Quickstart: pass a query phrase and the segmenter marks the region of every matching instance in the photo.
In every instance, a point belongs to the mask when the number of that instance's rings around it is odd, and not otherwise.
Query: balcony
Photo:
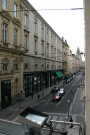
[[[63,121],[56,121],[52,120],[51,122],[50,120],[50,125],[48,125],[48,128],[44,127],[42,129],[41,133],[45,133],[45,135],[85,135],[85,127],[84,123],[80,124],[82,123],[75,123]],[[53,124],[54,124],[57,123],[59,124],[57,125],[58,129],[53,129]],[[68,128],[70,124],[73,124],[74,126],[74,128]],[[61,129],[60,127],[61,125]]]

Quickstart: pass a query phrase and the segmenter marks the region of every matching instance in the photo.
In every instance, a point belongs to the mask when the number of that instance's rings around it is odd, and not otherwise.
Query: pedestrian
[[[39,102],[40,96],[39,92],[37,96],[38,100]]]
[[[71,89],[71,94],[73,94],[73,91]]]
[[[69,122],[73,122],[73,120],[71,116],[69,118]],[[70,124],[69,128],[72,128],[73,126],[73,124]]]

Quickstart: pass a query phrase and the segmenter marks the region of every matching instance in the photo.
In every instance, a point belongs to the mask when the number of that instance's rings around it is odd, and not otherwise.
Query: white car
[[[60,88],[58,92],[59,94],[63,96],[65,93],[65,92],[64,88]]]

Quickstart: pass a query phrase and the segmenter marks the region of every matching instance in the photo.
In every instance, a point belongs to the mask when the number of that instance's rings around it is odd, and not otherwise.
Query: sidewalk
[[[34,107],[34,106],[43,102],[45,101],[41,99],[44,97],[49,94],[51,90],[54,86],[53,86],[51,87],[50,87],[46,89],[44,89],[44,94],[42,98],[42,90],[40,93],[39,91],[40,97],[40,101],[37,100],[37,93],[33,96],[33,100],[32,97],[29,97],[25,99],[25,100],[21,102],[11,106],[5,109],[0,111],[0,117],[1,119],[5,119],[10,121],[14,121],[16,117],[17,117],[19,113],[23,111],[25,108],[30,107]],[[72,104],[70,108],[70,115],[72,115],[74,123],[75,122],[80,123],[84,122],[85,108],[85,102],[83,102],[83,98],[81,102],[80,97],[83,90],[85,90],[85,86],[84,82],[82,83],[81,83],[79,88],[78,89]],[[76,128],[76,127],[72,129],[74,130],[70,129],[68,132],[68,135],[79,135],[79,129],[78,127]],[[67,116],[67,114],[59,114],[59,121],[61,117],[62,122],[63,121],[65,121],[65,119]],[[42,133],[45,135],[49,135],[49,132],[51,132],[44,129],[42,129]],[[60,135],[60,133],[54,133],[51,135]],[[62,81],[59,85],[58,83],[58,86],[62,86],[63,82]],[[59,126],[59,131],[60,129],[60,127],[63,127],[61,126]]]
[[[52,86],[48,88],[43,90],[43,97],[42,95],[42,91],[39,92],[40,96],[40,100],[38,102],[37,97],[37,92],[35,95],[34,93],[33,100],[31,96],[22,101],[11,106],[5,109],[0,111],[0,118],[3,119],[10,120],[11,121],[17,117],[19,113],[26,109],[28,107],[33,107],[45,101],[41,100],[42,98],[49,94],[51,90],[51,89],[56,85]],[[57,85],[60,86],[63,84],[63,81],[62,81]]]

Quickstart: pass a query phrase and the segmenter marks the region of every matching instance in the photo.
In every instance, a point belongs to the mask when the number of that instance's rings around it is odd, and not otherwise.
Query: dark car
[[[52,101],[59,101],[61,98],[60,94],[58,92],[56,93],[52,96]]]
[[[55,93],[58,92],[59,88],[60,87],[56,86],[51,90],[51,93]]]
[[[64,88],[60,88],[58,92],[62,97],[65,93],[65,92]]]

